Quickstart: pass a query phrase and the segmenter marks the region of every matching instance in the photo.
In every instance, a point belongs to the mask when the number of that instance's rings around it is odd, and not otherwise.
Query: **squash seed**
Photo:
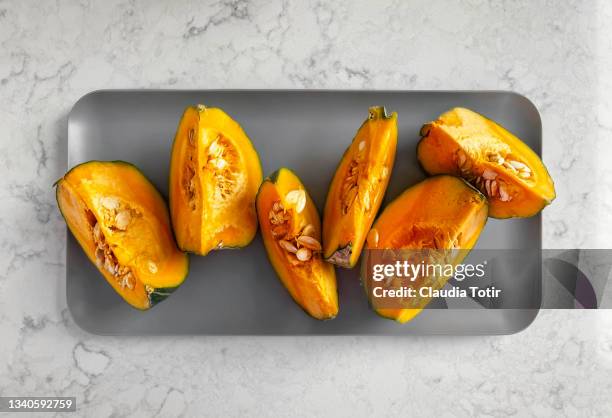
[[[497,177],[497,173],[494,172],[494,171],[487,168],[483,171],[482,176],[483,178],[487,180],[493,180]]]
[[[281,247],[282,248],[287,251],[291,253],[296,253],[298,250],[293,244],[288,241],[284,240],[279,240],[278,242]]]
[[[123,231],[126,230],[131,220],[131,215],[129,211],[128,210],[124,210],[124,211],[118,213],[115,217],[115,227],[118,229]]]
[[[519,161],[509,160],[509,162],[515,169],[523,171],[527,166]]]
[[[244,181],[244,176],[232,169],[234,161],[240,161],[240,156],[233,144],[230,140],[220,135],[219,135],[208,145],[208,156],[206,162],[202,168],[205,171],[211,176],[214,183],[214,199],[211,199],[215,206],[221,206],[235,191],[240,189]]]
[[[110,211],[112,211],[118,209],[120,204],[118,199],[114,197],[102,197],[100,201],[101,205],[106,209]]]
[[[311,224],[307,224],[303,229],[301,233],[302,236],[305,236],[312,237],[315,231],[314,226]]]
[[[499,188],[500,200],[505,202],[511,200],[511,196],[510,196],[505,188],[502,184],[499,184]]]
[[[322,247],[319,241],[314,238],[310,237],[311,236],[302,235],[297,238],[297,243],[303,247],[316,251],[321,251]]]
[[[102,266],[104,259],[104,250],[98,247],[95,251],[96,260],[96,264],[100,267]]]
[[[507,160],[502,165],[506,168],[510,170],[511,172],[516,173],[519,171]]]
[[[301,213],[304,209],[306,204],[306,196],[305,191],[301,189],[296,189],[298,190],[293,190],[287,193],[285,197],[285,201],[290,204],[294,206],[297,213]]]
[[[149,272],[150,272],[153,274],[157,273],[158,269],[158,267],[156,263],[152,261],[148,261],[147,265],[148,267]]]
[[[492,181],[491,182],[491,195],[496,197],[498,189],[498,185],[496,181],[494,180]]]
[[[129,272],[122,276],[121,281],[121,288],[128,287],[128,289],[132,290],[134,286],[133,285],[130,280],[130,279],[132,276],[133,275]]]
[[[296,255],[297,259],[304,262],[310,260],[312,256],[312,251],[309,249],[304,247],[299,249],[296,253]]]

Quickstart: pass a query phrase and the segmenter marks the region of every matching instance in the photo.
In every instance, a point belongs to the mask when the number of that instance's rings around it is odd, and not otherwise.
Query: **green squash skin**
[[[150,307],[149,309],[153,307],[159,303],[163,301],[179,288],[177,287],[155,288],[148,296]]]

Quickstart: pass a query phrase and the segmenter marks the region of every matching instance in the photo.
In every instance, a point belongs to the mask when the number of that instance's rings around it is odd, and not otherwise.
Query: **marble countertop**
[[[417,337],[413,338],[331,337],[191,337],[121,338],[93,336],[79,329],[71,319],[65,303],[65,225],[56,209],[52,184],[65,172],[67,114],[78,97],[100,88],[331,88],[406,89],[509,89],[528,96],[541,111],[544,129],[544,159],[556,183],[558,198],[544,213],[544,245],[549,248],[609,248],[612,243],[606,232],[612,230],[612,165],[607,163],[612,147],[612,32],[608,31],[612,13],[612,3],[569,1],[562,7],[547,1],[500,2],[473,0],[466,2],[420,1],[356,2],[290,1],[147,2],[138,0],[29,2],[0,0],[0,249],[0,395],[77,395],[80,415],[85,416],[290,416],[426,415],[447,416],[565,416],[610,414],[612,401],[612,311],[545,311],[520,334],[500,337]]]

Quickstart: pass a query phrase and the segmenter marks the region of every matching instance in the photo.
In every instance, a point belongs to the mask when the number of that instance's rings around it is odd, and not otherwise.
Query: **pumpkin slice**
[[[461,178],[445,175],[431,177],[411,187],[405,191],[385,208],[368,235],[366,246],[367,250],[429,250],[433,256],[444,257],[445,263],[455,265],[460,263],[474,246],[487,220],[488,206],[487,198]],[[403,323],[415,317],[430,300],[422,297],[415,305],[419,308],[377,308],[371,299],[370,303],[381,316]],[[436,288],[441,288],[450,277],[437,277],[432,280]],[[368,297],[372,298],[367,279],[365,287]]]
[[[255,211],[255,197],[262,180],[262,172],[258,155],[251,142],[237,122],[222,110],[200,105],[186,109],[179,124],[172,149],[169,186],[170,208],[172,221],[178,245],[182,250],[204,255],[214,249],[244,247],[253,240],[257,229],[257,219]]]
[[[351,144],[345,152],[336,171],[328,192],[323,219],[323,233],[324,257],[327,261],[342,267],[351,268],[358,262],[367,234],[381,205],[390,177],[394,162],[397,144],[397,113],[387,116],[384,107],[371,107],[369,111],[368,119],[362,124]]]
[[[336,280],[334,267],[323,260],[321,254],[321,233],[319,215],[316,207],[298,177],[288,169],[282,168],[263,181],[257,196],[257,210],[262,237],[270,261],[282,282],[296,303],[302,307],[308,314],[317,319],[330,319],[335,317],[339,311]]]
[[[167,297],[182,283],[188,272],[188,257],[178,250],[173,237],[166,205],[157,190],[135,166],[124,162],[106,162],[92,161],[74,167],[56,183],[56,195],[59,208],[69,228],[89,258],[116,292],[135,308],[146,310]]]
[[[418,145],[417,152],[419,161],[427,173],[432,174],[446,173],[461,176],[470,182],[490,199],[489,215],[494,218],[527,217],[537,214],[555,198],[554,184],[546,168],[537,154],[518,138],[498,124],[473,111],[463,108],[455,108],[443,114],[435,121],[425,124],[421,130],[422,138]]]

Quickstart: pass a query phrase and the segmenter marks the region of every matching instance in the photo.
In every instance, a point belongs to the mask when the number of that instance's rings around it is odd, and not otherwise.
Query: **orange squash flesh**
[[[438,119],[423,126],[421,133],[422,138],[418,145],[417,156],[425,171],[430,174],[450,174],[462,176],[486,195],[490,201],[489,216],[497,218],[522,217],[533,216],[539,212],[555,198],[555,191],[553,181],[538,155],[518,138],[498,124],[469,109],[455,108],[441,115]]]
[[[334,318],[339,311],[336,279],[334,267],[323,260],[319,250],[313,249],[310,253],[310,258],[301,262],[294,252],[287,251],[280,241],[294,246],[296,250],[308,253],[299,243],[305,235],[320,243],[321,231],[319,216],[317,209],[298,177],[288,169],[282,168],[264,180],[258,192],[256,204],[262,238],[270,261],[281,281],[297,304],[312,317],[321,320]]]
[[[188,257],[176,248],[165,203],[154,187],[135,166],[124,162],[105,162],[93,161],[76,166],[56,183],[56,195],[59,208],[69,228],[87,255],[112,287],[133,307],[144,310],[148,309],[166,297],[184,281],[188,271]],[[112,253],[109,257],[100,257],[103,247]],[[113,265],[121,269],[122,275],[111,269]]]
[[[243,247],[249,244],[255,236],[257,228],[257,219],[255,211],[255,196],[262,179],[261,165],[256,151],[240,125],[222,110],[198,105],[186,109],[180,121],[174,141],[171,158],[169,187],[171,217],[178,245],[182,250],[204,255],[214,249]]]
[[[419,250],[423,249],[446,250],[456,250],[450,263],[457,264],[462,262],[469,250],[473,248],[486,222],[488,214],[488,201],[480,192],[458,177],[443,175],[437,175],[429,178],[409,188],[385,208],[368,235],[366,246],[367,250],[388,249],[406,249]],[[415,309],[395,308],[375,308],[377,313],[384,317],[403,323],[409,321],[421,312],[422,308]],[[425,306],[428,300],[422,300],[418,306]]]
[[[358,262],[367,234],[379,209],[388,185],[394,162],[397,144],[397,113],[387,116],[384,107],[371,107],[368,118],[361,126],[351,144],[345,152],[336,171],[328,192],[323,219],[323,235],[324,257],[327,261],[342,267],[351,268]]]

